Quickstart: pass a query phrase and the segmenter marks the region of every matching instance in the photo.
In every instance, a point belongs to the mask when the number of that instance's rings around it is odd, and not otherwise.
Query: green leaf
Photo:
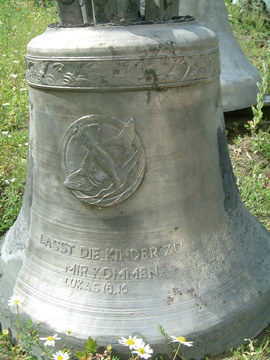
[[[87,353],[92,355],[94,353],[97,351],[97,340],[94,340],[90,337],[88,337],[88,341],[85,343],[85,347],[87,351]]]
[[[85,353],[80,351],[76,351],[75,356],[79,358],[80,359],[81,359],[85,360],[86,358],[86,354]]]

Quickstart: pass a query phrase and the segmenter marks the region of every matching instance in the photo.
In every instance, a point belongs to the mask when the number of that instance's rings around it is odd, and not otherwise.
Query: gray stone
[[[228,18],[224,0],[179,0],[179,15],[193,15],[199,24],[213,30],[218,36],[220,49],[221,71],[221,80],[222,102],[224,111],[232,111],[238,109],[249,107],[256,104],[256,98],[258,91],[257,83],[261,81],[259,72],[243,52],[233,34]]]

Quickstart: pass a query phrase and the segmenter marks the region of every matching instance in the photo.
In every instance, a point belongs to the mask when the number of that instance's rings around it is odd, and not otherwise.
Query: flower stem
[[[177,349],[173,358],[173,360],[175,360],[178,354],[181,344],[180,341],[177,348]]]
[[[63,348],[66,348],[67,343],[69,336],[69,334],[67,334],[64,345],[63,344]]]
[[[19,311],[19,307],[20,306],[16,305],[17,317],[17,323],[16,325],[17,329],[16,327],[17,337],[15,347],[16,348],[17,348],[19,341],[19,336],[20,320]]]

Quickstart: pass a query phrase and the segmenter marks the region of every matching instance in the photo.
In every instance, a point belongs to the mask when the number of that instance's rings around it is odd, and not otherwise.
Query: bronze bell
[[[233,34],[228,18],[225,4],[225,0],[179,0],[179,12],[181,15],[188,14],[194,16],[197,22],[201,25],[211,29],[217,34],[219,40],[221,68],[221,81],[222,103],[224,111],[231,111],[249,107],[256,104],[256,99],[258,91],[257,83],[261,81],[259,72],[243,52]]]
[[[64,339],[66,330],[72,330],[71,340],[76,347],[90,336],[97,339],[100,346],[112,345],[117,353],[126,355],[125,350],[118,342],[121,336],[140,335],[153,347],[155,354],[171,354],[157,327],[161,324],[170,335],[184,336],[195,344],[187,352],[186,357],[198,359],[207,354],[220,353],[259,333],[269,322],[270,236],[266,230],[245,208],[239,197],[229,160],[220,94],[218,41],[214,32],[198,25],[191,17],[168,19],[168,8],[163,11],[167,17],[151,22],[116,19],[110,25],[101,23],[83,25],[78,18],[74,27],[66,23],[49,26],[43,34],[30,41],[26,55],[30,110],[29,156],[27,185],[21,214],[2,242],[0,266],[1,274],[0,290],[3,305],[12,295],[24,298],[22,306],[23,317],[42,322],[41,335],[57,334]],[[1,309],[2,327],[15,329],[16,316],[6,307]]]

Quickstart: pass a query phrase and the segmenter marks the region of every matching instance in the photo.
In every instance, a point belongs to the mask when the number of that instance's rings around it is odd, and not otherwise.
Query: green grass
[[[270,230],[270,148],[270,133],[265,131],[259,131],[253,139],[249,135],[239,136],[234,140],[235,145],[230,145],[230,154],[237,185],[242,199],[248,209],[265,225],[268,230]]]
[[[13,223],[17,216],[21,206],[25,182],[26,174],[28,139],[28,104],[27,87],[25,79],[25,60],[26,46],[30,39],[43,32],[48,24],[58,21],[58,17],[55,6],[50,5],[48,8],[41,6],[35,5],[34,1],[0,0],[0,82],[1,86],[0,95],[0,127],[1,131],[0,136],[0,236],[4,234]]]
[[[16,219],[17,214],[21,206],[26,174],[27,154],[27,140],[28,136],[26,131],[16,131],[10,132],[6,131],[2,131],[0,139],[0,156],[1,160],[0,171],[1,176],[0,180],[1,194],[1,204],[0,211],[1,215],[0,230],[2,232],[11,226]]]
[[[255,0],[251,4],[249,8],[243,6],[231,4],[231,0],[226,0],[227,9],[228,13],[228,17],[236,38],[241,46],[242,49],[258,70],[263,71],[263,62],[266,62],[268,69],[268,80],[267,78],[268,87],[267,92],[270,93],[270,59],[269,55],[270,35],[270,13],[264,12],[261,6],[257,4]]]

